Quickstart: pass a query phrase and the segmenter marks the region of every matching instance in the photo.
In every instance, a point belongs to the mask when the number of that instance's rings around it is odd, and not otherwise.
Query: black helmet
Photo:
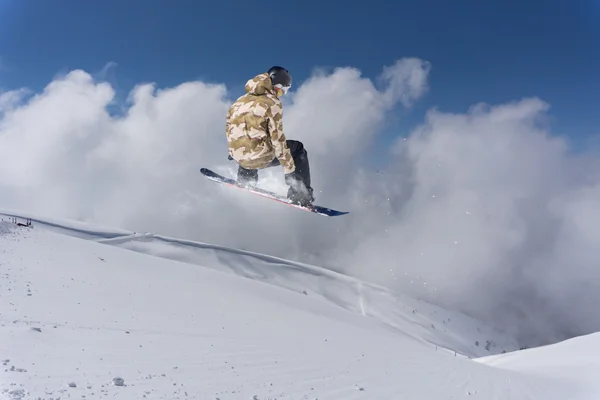
[[[278,84],[284,87],[288,87],[291,86],[292,78],[288,71],[284,68],[279,66],[274,66],[269,69],[268,73],[271,79],[273,86],[278,85]]]

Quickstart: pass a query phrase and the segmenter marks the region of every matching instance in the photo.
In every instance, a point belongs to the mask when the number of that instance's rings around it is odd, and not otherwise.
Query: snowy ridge
[[[434,347],[435,341],[468,348],[476,321],[329,271],[262,255],[220,247],[66,221],[32,218],[34,227],[20,227],[4,219],[0,224],[0,399],[186,399],[253,400],[329,399],[340,400],[385,399],[588,400],[600,398],[598,351],[600,336],[592,335],[542,348],[471,359]],[[452,316],[444,331],[428,324]]]
[[[557,378],[557,372],[567,369],[571,372],[567,375],[561,375],[558,379],[578,387],[582,387],[597,395],[588,398],[600,398],[600,392],[598,386],[598,378],[600,374],[600,332],[568,340],[552,345],[533,348],[515,352],[479,358],[477,361],[491,366],[505,369],[518,371],[542,377]]]
[[[78,222],[27,216],[13,212],[0,214],[20,218],[29,218],[40,226],[65,234],[164,258],[198,265],[264,282],[303,294],[322,298],[344,308],[382,322],[415,340],[445,349],[467,357],[477,357],[517,350],[519,346],[511,338],[461,313],[448,311],[434,305],[397,293],[392,293],[386,288],[372,284],[323,268],[254,252],[149,233],[138,233]]]
[[[57,218],[45,218],[35,214],[19,212],[15,210],[4,209],[0,209],[0,218],[7,220],[10,218],[25,220],[29,219],[33,222],[57,232],[81,238],[89,238],[93,239],[100,238],[113,238],[129,236],[133,233],[126,230],[103,226],[96,224],[90,224],[73,220],[68,220]]]
[[[101,243],[110,244],[143,253],[203,266],[268,283],[307,295],[320,297],[344,308],[385,323],[414,339],[453,351],[470,357],[474,357],[516,350],[518,345],[508,337],[463,314],[448,311],[423,301],[416,300],[398,293],[392,293],[386,288],[359,280],[327,269],[252,252],[158,235],[150,233],[144,233],[110,239],[97,239]]]

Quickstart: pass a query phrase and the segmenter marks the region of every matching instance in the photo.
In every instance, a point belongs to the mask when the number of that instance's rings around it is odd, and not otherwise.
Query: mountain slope
[[[555,375],[485,365],[487,360],[474,361],[434,347],[421,320],[400,307],[389,321],[377,318],[381,315],[358,312],[346,304],[353,303],[343,278],[312,266],[312,277],[301,284],[310,289],[307,294],[289,287],[293,279],[310,274],[302,267],[295,270],[285,263],[275,269],[273,259],[259,255],[223,262],[223,267],[251,270],[262,273],[262,281],[195,265],[96,242],[93,238],[96,228],[83,224],[69,236],[64,225],[34,223],[34,228],[18,227],[6,221],[0,223],[0,360],[5,364],[0,372],[0,395],[4,398],[50,398],[203,399],[451,399],[470,398],[495,399],[582,399],[597,388],[591,383],[554,379]],[[369,297],[366,309],[385,311],[391,294]],[[104,229],[101,240],[125,240],[129,234]],[[560,371],[562,377],[576,370],[565,361]],[[259,263],[260,258],[279,274],[263,275],[269,269]],[[165,250],[144,242],[159,253]],[[402,313],[406,330],[399,326]],[[281,271],[291,273],[289,281]],[[359,282],[345,278],[355,286]]]
[[[392,293],[385,288],[358,280],[326,269],[257,253],[148,233],[138,233],[80,222],[46,218],[6,211],[0,215],[32,219],[39,227],[71,236],[99,242],[143,253],[193,264],[265,282],[313,297],[320,297],[339,306],[385,323],[404,334],[422,342],[470,357],[485,356],[518,349],[518,345],[510,336],[497,331],[463,314],[443,309],[398,293]]]

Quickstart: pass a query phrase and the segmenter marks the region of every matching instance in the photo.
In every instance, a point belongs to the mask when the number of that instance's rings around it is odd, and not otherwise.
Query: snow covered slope
[[[463,314],[443,309],[388,290],[326,269],[256,253],[147,233],[140,233],[66,220],[52,219],[12,212],[4,211],[0,217],[31,218],[38,227],[143,253],[194,264],[268,283],[310,296],[323,298],[341,307],[381,321],[417,340],[469,357],[476,357],[516,350],[518,346],[511,337],[495,330]]]
[[[589,352],[600,343],[598,336],[575,339],[586,343],[570,351],[560,351],[560,344],[536,351],[519,352],[474,360],[435,347],[434,342],[480,352],[479,346],[469,347],[478,322],[321,269],[256,254],[116,230],[67,221],[34,221],[33,228],[16,226],[6,220],[0,223],[0,363],[0,399],[117,398],[129,399],[453,399],[597,399],[600,389],[593,379],[600,371]],[[454,318],[442,329],[427,324],[450,315]],[[548,357],[555,365],[539,371],[534,367],[545,361]]]
[[[546,346],[524,350],[517,352],[479,358],[478,361],[488,365],[510,370],[520,371],[531,375],[556,379],[588,391],[589,398],[600,399],[600,332],[560,342],[550,346]],[[567,398],[577,398],[573,395]]]

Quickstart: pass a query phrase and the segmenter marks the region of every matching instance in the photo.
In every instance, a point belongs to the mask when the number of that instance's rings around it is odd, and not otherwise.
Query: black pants
[[[295,140],[285,140],[290,151],[295,164],[295,174],[304,184],[309,190],[311,186],[310,168],[306,149],[304,147],[302,142]],[[249,170],[239,166],[238,171],[238,180],[257,180],[258,176],[258,170]],[[276,157],[270,164],[264,168],[268,168],[282,165]]]

